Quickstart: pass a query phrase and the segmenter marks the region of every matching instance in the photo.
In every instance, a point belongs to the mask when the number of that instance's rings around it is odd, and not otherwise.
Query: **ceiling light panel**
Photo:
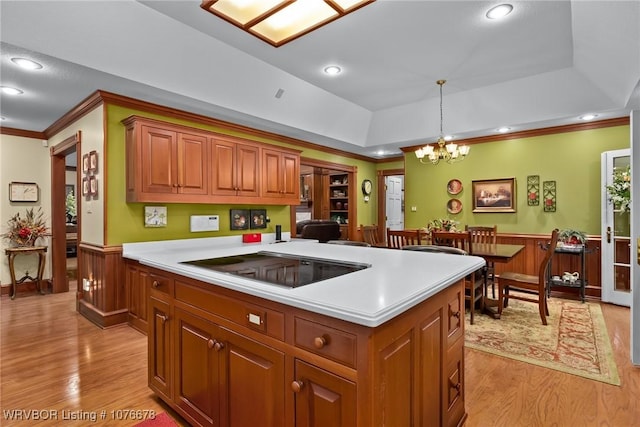
[[[511,13],[514,7],[510,4],[501,4],[491,8],[486,14],[487,19],[499,19],[504,17]]]
[[[280,46],[376,0],[222,0],[202,0],[201,8],[218,16],[276,47]]]
[[[14,57],[16,58],[11,58],[11,61],[22,68],[30,70],[34,70],[41,69],[44,67],[42,65],[36,62],[26,58]]]
[[[19,95],[23,93],[23,91],[19,89],[11,87],[4,86],[0,86],[0,91],[5,94],[12,95]]]

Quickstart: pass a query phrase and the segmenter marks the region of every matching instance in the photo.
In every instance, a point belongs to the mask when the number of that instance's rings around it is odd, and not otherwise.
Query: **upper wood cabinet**
[[[212,160],[210,173],[211,179],[211,194],[223,196],[234,196],[259,197],[260,159],[258,144],[240,143],[228,139],[215,137],[211,139],[210,147]]]
[[[299,203],[299,176],[300,160],[299,151],[269,145],[138,116],[132,116],[122,121],[126,128],[126,182],[127,202],[260,204],[285,205]]]
[[[262,196],[267,198],[284,199],[292,201],[286,204],[299,204],[300,194],[300,164],[299,155],[275,149],[263,148],[262,153]]]

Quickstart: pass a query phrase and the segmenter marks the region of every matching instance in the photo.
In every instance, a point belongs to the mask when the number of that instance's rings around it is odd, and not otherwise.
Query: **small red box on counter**
[[[250,243],[261,242],[261,234],[259,233],[250,233],[248,234],[243,234],[242,239],[243,237],[243,243]]]

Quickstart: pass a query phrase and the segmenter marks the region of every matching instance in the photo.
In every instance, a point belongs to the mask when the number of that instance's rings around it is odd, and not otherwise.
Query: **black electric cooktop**
[[[367,264],[333,260],[303,256],[299,256],[265,251],[261,251],[256,253],[205,259],[181,262],[187,264],[272,284],[295,288],[351,273],[371,267]]]

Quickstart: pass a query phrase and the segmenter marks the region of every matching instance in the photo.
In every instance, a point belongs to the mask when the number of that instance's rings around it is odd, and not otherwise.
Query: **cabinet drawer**
[[[175,299],[205,310],[213,314],[229,320],[239,325],[247,327],[251,329],[256,330],[280,340],[284,340],[284,314],[280,312],[233,298],[229,298],[200,288],[181,281],[176,281],[175,290]]]
[[[463,345],[464,339],[460,339],[450,347],[447,353],[447,367],[445,379],[445,401],[447,405],[446,420],[445,425],[450,426],[457,426],[458,421],[464,416],[465,407],[464,406],[464,367],[463,360],[464,356],[463,349]]]
[[[150,288],[150,295],[158,298],[164,300],[169,297],[173,295],[174,284],[174,280],[165,276],[160,275],[152,271],[147,278]]]
[[[344,364],[352,368],[356,368],[357,337],[353,334],[336,329],[304,319],[296,317],[295,322],[294,341],[296,346]]]
[[[454,285],[448,289],[446,294],[445,317],[447,332],[447,349],[463,335],[464,327],[464,288],[460,285]]]

